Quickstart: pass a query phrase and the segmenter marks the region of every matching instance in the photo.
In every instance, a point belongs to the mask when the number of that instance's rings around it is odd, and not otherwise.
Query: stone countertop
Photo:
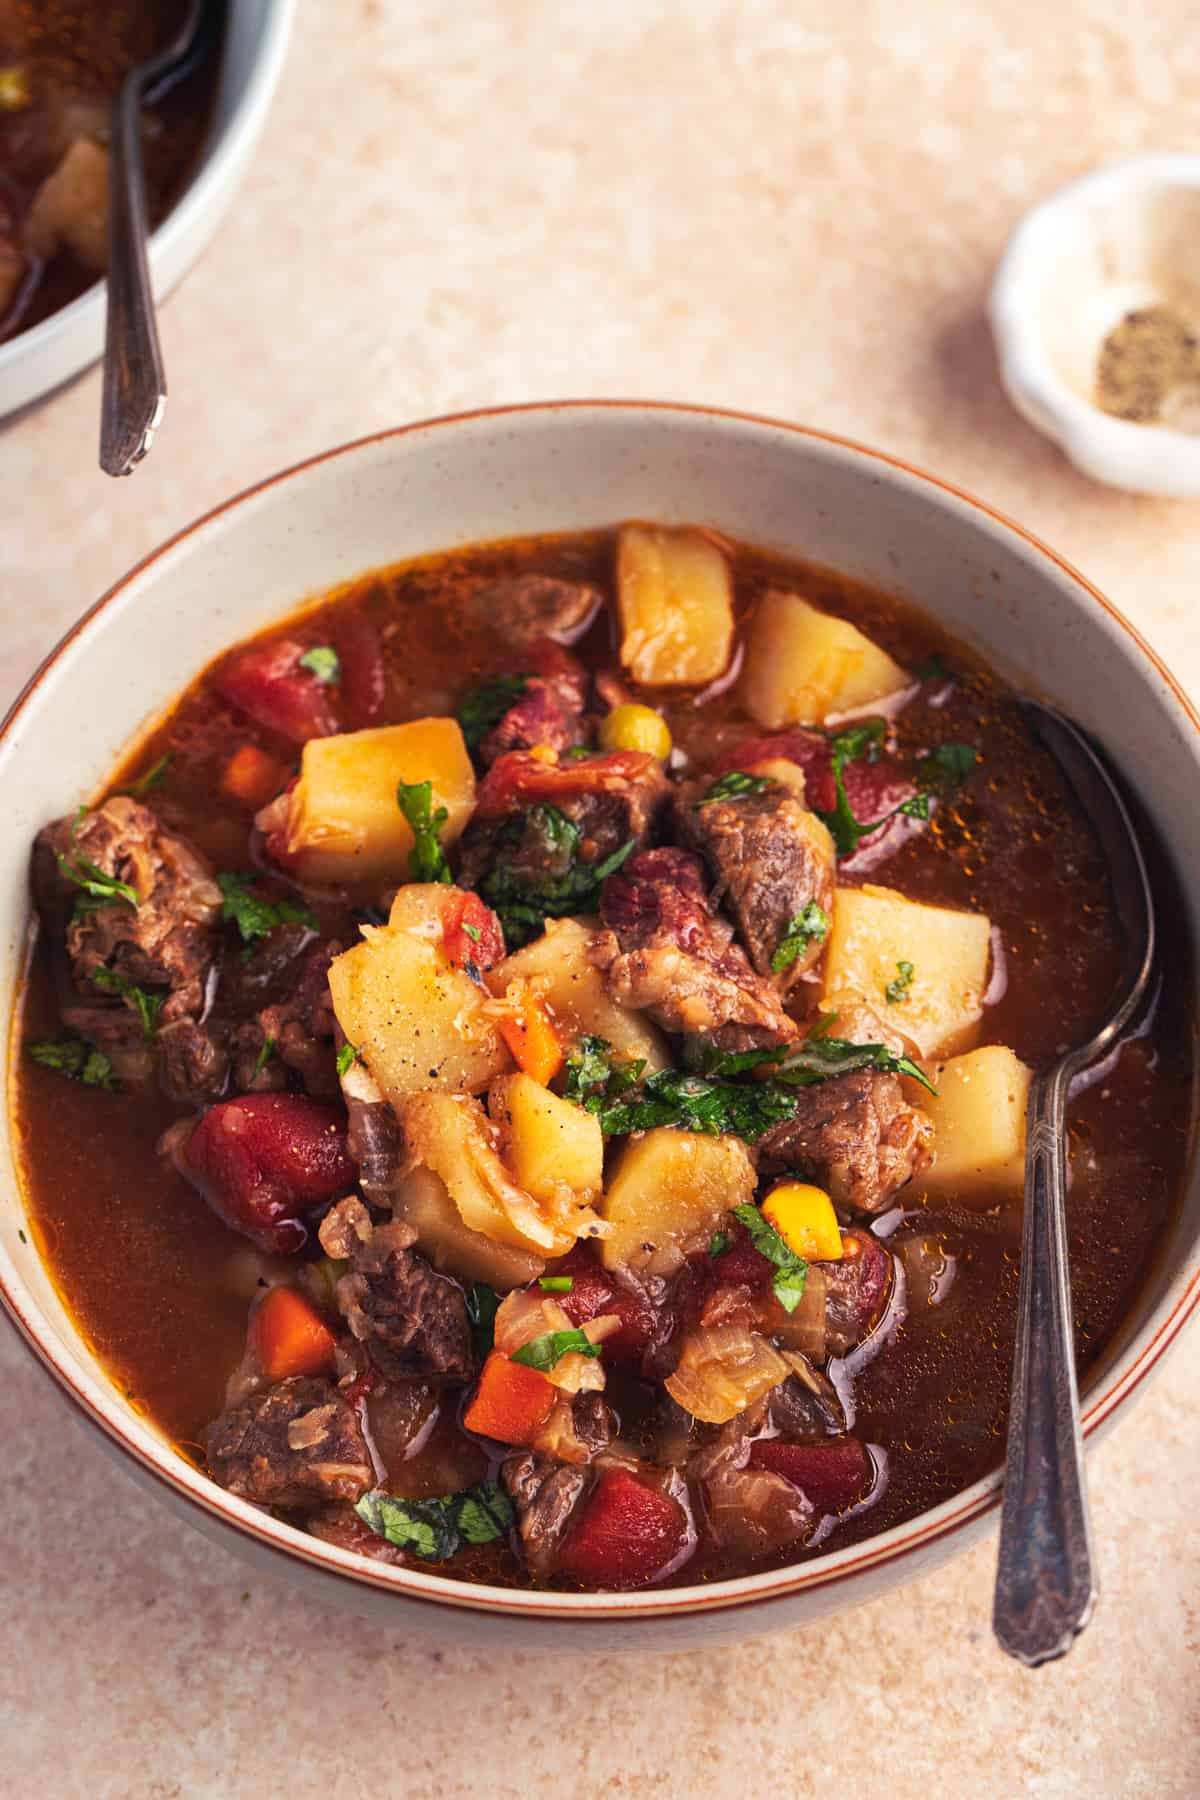
[[[1131,498],[1090,485],[1012,413],[998,387],[983,311],[987,283],[1009,229],[1024,209],[1065,179],[1119,153],[1195,146],[1200,41],[1187,0],[1118,13],[1100,0],[1000,0],[988,7],[704,0],[670,6],[576,0],[351,0],[308,3],[261,150],[232,216],[163,313],[171,402],[154,454],[130,482],[108,483],[94,465],[100,379],[95,371],[0,430],[0,682],[9,693],[84,606],[165,535],[250,481],[339,441],[412,418],[494,402],[575,395],[655,396],[729,405],[795,418],[879,444],[979,493],[1044,536],[1106,590],[1200,695],[1198,504]],[[7,1541],[0,1621],[0,1794],[61,1800],[234,1795],[473,1797],[864,1795],[1186,1796],[1200,1791],[1200,1557],[1191,1486],[1200,1470],[1200,1333],[1191,1332],[1147,1398],[1089,1461],[1103,1590],[1094,1622],[1066,1661],[1031,1675],[1005,1660],[988,1635],[993,1547],[987,1543],[924,1582],[832,1623],[725,1652],[573,1662],[430,1648],[346,1616],[328,1616],[171,1521],[80,1433],[10,1333],[0,1334],[0,1482]]]

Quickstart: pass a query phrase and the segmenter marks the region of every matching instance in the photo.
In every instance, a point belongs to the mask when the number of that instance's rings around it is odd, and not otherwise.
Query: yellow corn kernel
[[[833,1205],[827,1193],[814,1185],[792,1182],[779,1185],[762,1202],[762,1212],[792,1251],[798,1256],[814,1261],[840,1261],[844,1255],[842,1237]]]
[[[661,761],[666,761],[672,747],[671,733],[663,717],[652,708],[638,703],[623,703],[614,708],[601,722],[599,733],[601,747],[607,751],[639,751],[648,753]]]

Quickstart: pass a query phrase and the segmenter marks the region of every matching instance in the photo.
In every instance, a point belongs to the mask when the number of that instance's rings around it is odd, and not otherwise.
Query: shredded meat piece
[[[510,644],[523,648],[533,645],[546,637],[562,644],[574,642],[584,631],[603,602],[601,593],[594,587],[533,573],[503,577],[479,586],[458,603],[469,617],[488,630],[500,633]]]
[[[327,1256],[335,1260],[348,1261],[361,1246],[369,1242],[373,1232],[373,1225],[367,1209],[354,1194],[334,1203],[325,1216],[317,1230],[321,1246]]]
[[[250,1396],[244,1403],[227,1409],[208,1430],[206,1450],[210,1473],[228,1491],[263,1505],[301,1507],[317,1499],[354,1501],[371,1485],[372,1472],[368,1450],[356,1414],[332,1385],[319,1379],[296,1376]]]
[[[307,1092],[318,1098],[331,1098],[339,1092],[335,1050],[335,1022],[328,985],[328,968],[343,947],[336,941],[322,941],[311,946],[299,968],[292,992],[283,1001],[263,1007],[254,1019],[235,1027],[231,1039],[234,1055],[233,1068],[235,1085],[243,1091],[270,1091],[284,1087],[288,1068],[299,1073]],[[271,1053],[259,1063],[268,1044]]]
[[[769,1416],[772,1425],[779,1434],[793,1440],[843,1433],[848,1429],[843,1405],[830,1379],[796,1351],[788,1356],[796,1372],[773,1390],[768,1398]]]
[[[708,777],[681,789],[675,805],[681,836],[703,854],[717,884],[717,894],[729,907],[754,969],[761,977],[773,974],[773,960],[797,919],[812,902],[821,908],[827,920],[832,916],[836,863],[834,847],[826,827],[803,805],[797,790],[779,782],[764,791],[697,803],[713,783]],[[821,956],[824,936],[816,934],[781,972],[788,985]],[[797,787],[802,793],[804,776],[796,769]]]
[[[823,1083],[798,1090],[795,1116],[772,1128],[758,1144],[759,1169],[771,1172],[795,1170],[823,1183],[836,1203],[869,1214],[881,1212],[900,1188],[932,1162],[933,1124],[927,1114],[907,1103],[897,1076],[870,1070],[854,1070]]]
[[[137,1017],[133,1001],[119,995],[103,1005],[96,974],[112,976],[159,995],[158,1061],[167,1091],[173,1098],[196,1101],[214,1098],[225,1084],[226,1064],[219,1043],[170,1029],[182,1023],[197,1029],[206,1009],[209,979],[217,949],[222,897],[206,861],[186,839],[161,827],[152,809],[128,797],[117,795],[80,819],[62,819],[40,831],[33,850],[33,883],[39,909],[49,932],[63,934],[77,1000],[63,1007],[64,1023],[117,1056],[136,1048],[128,1021]],[[59,866],[58,855],[79,868],[81,858],[138,893],[136,908],[119,899],[76,915],[73,907],[82,890]],[[118,1071],[130,1078],[133,1066],[125,1059]]]
[[[545,1425],[541,1428],[532,1446],[539,1455],[557,1461],[579,1465],[587,1463],[607,1447],[613,1437],[613,1415],[598,1391],[584,1391],[572,1396],[560,1395]]]
[[[579,1503],[592,1481],[588,1468],[564,1464],[526,1452],[508,1458],[501,1468],[501,1480],[513,1503],[520,1539],[530,1571],[536,1579],[546,1580],[552,1573]]]
[[[754,972],[741,948],[733,942],[732,926],[710,908],[701,859],[678,848],[641,851],[605,882],[600,910],[607,929],[592,942],[591,961],[605,973],[609,994],[620,1004],[644,1010],[669,1032],[706,1036],[723,1049],[742,1049],[789,1041],[797,1036],[797,1026],[784,1011],[775,987]]]
[[[480,745],[479,758],[486,767],[506,752],[542,746],[560,752],[583,742],[584,733],[583,716],[587,693],[587,673],[577,659],[551,641],[536,645],[526,660],[530,668],[524,671],[525,689]]]
[[[355,1338],[369,1345],[371,1356],[385,1375],[463,1382],[470,1378],[473,1366],[470,1330],[463,1293],[454,1282],[438,1274],[409,1247],[417,1240],[413,1227],[397,1222],[375,1228],[353,1251],[350,1270],[337,1283],[337,1300]]]

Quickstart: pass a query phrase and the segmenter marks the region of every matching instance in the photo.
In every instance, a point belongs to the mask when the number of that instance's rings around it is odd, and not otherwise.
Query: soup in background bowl
[[[829,1609],[966,1540],[995,1495],[1015,1303],[1025,1081],[1102,1010],[1119,942],[1097,843],[1052,762],[1029,741],[1015,704],[1029,600],[1040,593],[1039,685],[1086,723],[1117,675],[1141,729],[1191,759],[1190,718],[1126,628],[1039,547],[960,497],[865,452],[774,425],[678,409],[579,406],[487,415],[374,439],[279,479],[178,540],[93,613],[23,703],[61,718],[73,683],[117,682],[71,787],[26,803],[41,921],[13,1049],[15,1145],[29,1223],[8,1295],[30,1335],[89,1412],[176,1493],[312,1570],[519,1628],[531,1642],[573,1627],[595,1641],[684,1641],[700,1619],[728,1633]],[[1190,974],[1071,1108],[1071,1252],[1089,1424],[1105,1414],[1146,1365],[1146,1319],[1179,1323],[1194,1294],[1186,1177],[1193,1083]],[[1158,879],[1172,965],[1190,971],[1190,934],[1170,863],[1187,865],[1158,788],[1138,778],[1147,738],[1103,739],[1168,844]],[[151,693],[120,662],[133,615],[163,657]],[[167,708],[75,811],[148,704]],[[4,743],[10,762],[30,736],[19,709]]]

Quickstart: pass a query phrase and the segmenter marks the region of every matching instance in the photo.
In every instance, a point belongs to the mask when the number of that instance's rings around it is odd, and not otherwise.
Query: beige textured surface
[[[1197,506],[1129,499],[1090,487],[1009,411],[996,384],[980,303],[1006,232],[1025,205],[1099,159],[1130,150],[1195,147],[1200,41],[1187,0],[1121,10],[1099,1],[889,4],[539,0],[308,0],[277,108],[237,212],[163,318],[173,397],[157,450],[132,482],[109,484],[94,469],[99,380],[94,373],[0,432],[0,674],[9,690],[75,614],[157,540],[246,482],[336,441],[402,420],[475,404],[569,394],[653,395],[761,409],[862,436],[970,486],[1047,537],[1109,591],[1199,693],[1195,614],[1200,542]],[[754,1795],[1186,1796],[1200,1791],[1200,1551],[1193,1501],[1200,1461],[1200,1333],[1191,1334],[1151,1394],[1091,1461],[1104,1593],[1095,1622],[1068,1661],[1031,1676],[1006,1663],[988,1639],[990,1546],[929,1581],[835,1624],[728,1653],[564,1666],[425,1650],[267,1587],[226,1554],[174,1526],[83,1438],[9,1335],[0,1336],[0,1485],[5,1543],[0,1611],[0,1794],[64,1800],[186,1795],[443,1796]]]

